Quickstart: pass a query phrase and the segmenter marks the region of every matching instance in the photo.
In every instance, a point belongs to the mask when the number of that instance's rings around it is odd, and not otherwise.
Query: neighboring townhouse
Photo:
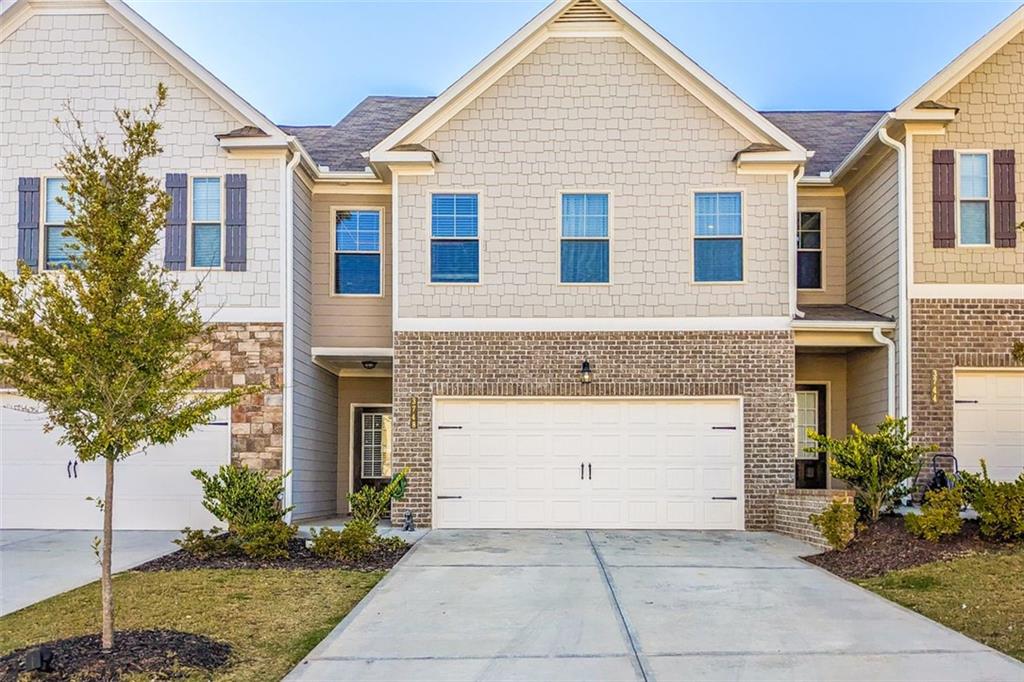
[[[207,276],[208,306],[220,338],[209,389],[240,381],[268,381],[272,390],[167,451],[128,460],[146,486],[139,499],[166,500],[174,515],[143,514],[141,524],[173,528],[204,519],[188,469],[232,461],[292,472],[286,495],[296,520],[345,514],[347,493],[409,467],[409,488],[392,517],[438,527],[773,528],[806,536],[808,515],[837,493],[823,457],[805,453],[807,428],[842,436],[851,422],[870,427],[888,414],[910,415],[920,436],[972,466],[984,455],[1007,477],[1024,468],[1024,376],[1009,350],[1024,336],[1024,259],[1010,226],[1024,180],[1012,162],[1024,139],[1022,9],[893,112],[756,112],[616,0],[556,0],[437,98],[368,97],[334,126],[279,126],[268,121],[117,0],[86,0],[69,13],[67,3],[21,0],[5,6],[0,45],[0,101],[0,153],[19,162],[0,171],[0,265],[9,272],[18,258],[45,268],[59,248],[59,215],[46,211],[61,140],[49,122],[68,98],[87,122],[107,120],[112,107],[144,103],[160,80],[172,89],[159,168],[175,201],[161,258],[186,281]],[[5,527],[82,524],[73,458],[13,410],[0,410]],[[51,521],[33,521],[31,499],[52,501]],[[24,512],[9,513],[8,492],[25,500]]]

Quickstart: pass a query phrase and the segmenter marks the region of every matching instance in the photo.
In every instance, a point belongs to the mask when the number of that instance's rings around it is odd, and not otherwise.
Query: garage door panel
[[[1024,470],[1024,371],[971,371],[959,370],[955,373],[954,436],[954,451],[961,469],[973,472],[981,472],[980,462],[984,458],[990,476],[997,480],[1015,480]]]

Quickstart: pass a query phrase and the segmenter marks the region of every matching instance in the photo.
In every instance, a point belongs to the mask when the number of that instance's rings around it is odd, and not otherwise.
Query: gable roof
[[[805,158],[806,150],[795,140],[739,98],[617,0],[555,0],[547,7],[423,109],[374,146],[370,153],[371,162],[376,155],[381,158],[398,145],[421,142],[454,116],[550,36],[621,36],[752,142],[779,145],[800,160]]]
[[[777,126],[784,130],[806,148],[815,152],[806,164],[806,176],[815,176],[833,172],[886,112],[882,111],[773,111],[762,113]]]
[[[279,126],[287,133],[295,136],[318,165],[328,167],[332,171],[344,171],[359,172],[367,167],[368,162],[362,155],[421,110],[435,98],[429,97],[368,96],[333,126]]]

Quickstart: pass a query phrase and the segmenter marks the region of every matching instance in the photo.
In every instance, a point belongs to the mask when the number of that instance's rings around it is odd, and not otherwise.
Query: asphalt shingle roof
[[[842,304],[805,304],[798,307],[806,315],[802,318],[804,321],[825,322],[893,322],[892,318],[867,311],[853,306]]]
[[[781,111],[777,112],[760,112],[768,119],[807,149],[816,152],[806,165],[806,176],[816,176],[823,172],[832,172],[883,115],[884,111]]]

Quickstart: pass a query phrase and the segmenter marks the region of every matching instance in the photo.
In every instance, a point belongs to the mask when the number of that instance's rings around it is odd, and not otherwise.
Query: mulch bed
[[[102,651],[100,634],[95,634],[52,641],[44,644],[53,654],[50,673],[37,672],[32,679],[55,680],[119,680],[123,675],[144,674],[153,679],[168,679],[193,674],[198,670],[209,672],[228,665],[231,653],[231,646],[200,635],[171,630],[150,629],[116,631],[113,650],[106,653]],[[36,645],[14,651],[0,658],[0,680],[16,680],[22,671],[27,652],[40,646]]]
[[[409,550],[409,545],[393,550],[380,549],[360,562],[347,562],[316,556],[305,545],[305,540],[301,538],[293,538],[289,543],[289,557],[280,559],[268,560],[256,560],[240,554],[202,557],[180,550],[143,564],[133,569],[137,571],[166,571],[200,569],[263,569],[267,568],[319,570],[340,569],[363,571],[389,570]]]
[[[978,522],[974,520],[966,520],[960,533],[935,543],[917,537],[906,531],[902,516],[886,516],[857,536],[844,551],[832,550],[802,558],[846,579],[858,579],[876,577],[894,570],[903,569],[937,561],[948,560],[974,552],[1006,550],[1007,545],[988,541],[981,537]]]

